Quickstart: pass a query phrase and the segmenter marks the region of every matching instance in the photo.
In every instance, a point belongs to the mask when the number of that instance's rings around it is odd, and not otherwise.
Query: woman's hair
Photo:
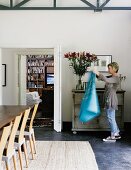
[[[110,66],[115,69],[116,73],[117,73],[119,69],[119,65],[115,62],[111,62],[113,63],[108,64],[108,68]]]

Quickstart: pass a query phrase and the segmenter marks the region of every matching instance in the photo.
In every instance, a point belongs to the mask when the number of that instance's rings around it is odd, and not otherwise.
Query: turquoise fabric
[[[84,96],[82,100],[80,109],[79,118],[81,122],[87,122],[93,119],[99,115],[100,113],[100,109],[99,105],[98,98],[96,90],[96,82],[95,84],[96,75],[92,72],[90,72],[89,78],[86,90],[85,89],[85,93]]]

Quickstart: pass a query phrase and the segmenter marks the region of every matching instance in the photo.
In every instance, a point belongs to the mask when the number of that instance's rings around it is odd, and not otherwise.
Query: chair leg
[[[5,161],[6,169],[6,170],[10,170],[9,161]]]
[[[32,135],[32,139],[34,147],[34,152],[36,155],[36,144],[34,132]]]
[[[1,161],[0,162],[0,170],[3,170],[3,167]]]
[[[0,169],[3,170],[3,168],[4,167],[0,166]]]
[[[28,158],[26,145],[27,144],[23,143],[24,152],[26,164],[26,168],[28,168]]]
[[[19,158],[20,162],[20,166],[21,170],[23,170],[22,163],[22,154],[20,146],[18,149]]]
[[[31,150],[32,158],[33,160],[34,158],[33,146],[33,142],[31,137],[29,137],[30,146]]]
[[[16,164],[16,155],[13,155],[13,157],[14,169],[14,170],[18,169],[15,167],[17,167]]]

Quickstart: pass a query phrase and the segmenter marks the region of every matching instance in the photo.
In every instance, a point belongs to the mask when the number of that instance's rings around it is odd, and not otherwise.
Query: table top
[[[6,125],[15,119],[15,117],[21,114],[21,113],[25,113],[23,112],[30,107],[31,107],[33,106],[21,105],[14,105],[16,106],[8,105],[1,105],[0,108],[0,128],[4,127]]]

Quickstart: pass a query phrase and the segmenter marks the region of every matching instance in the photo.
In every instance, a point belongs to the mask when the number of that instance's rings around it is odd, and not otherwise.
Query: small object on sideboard
[[[121,74],[119,74],[120,83],[119,90],[122,90],[122,82],[125,82],[126,78],[126,76],[124,76]]]
[[[42,100],[41,100],[39,95],[37,91],[32,91],[34,92],[27,92],[26,95],[26,104],[29,105],[34,105],[34,104],[42,102]]]

